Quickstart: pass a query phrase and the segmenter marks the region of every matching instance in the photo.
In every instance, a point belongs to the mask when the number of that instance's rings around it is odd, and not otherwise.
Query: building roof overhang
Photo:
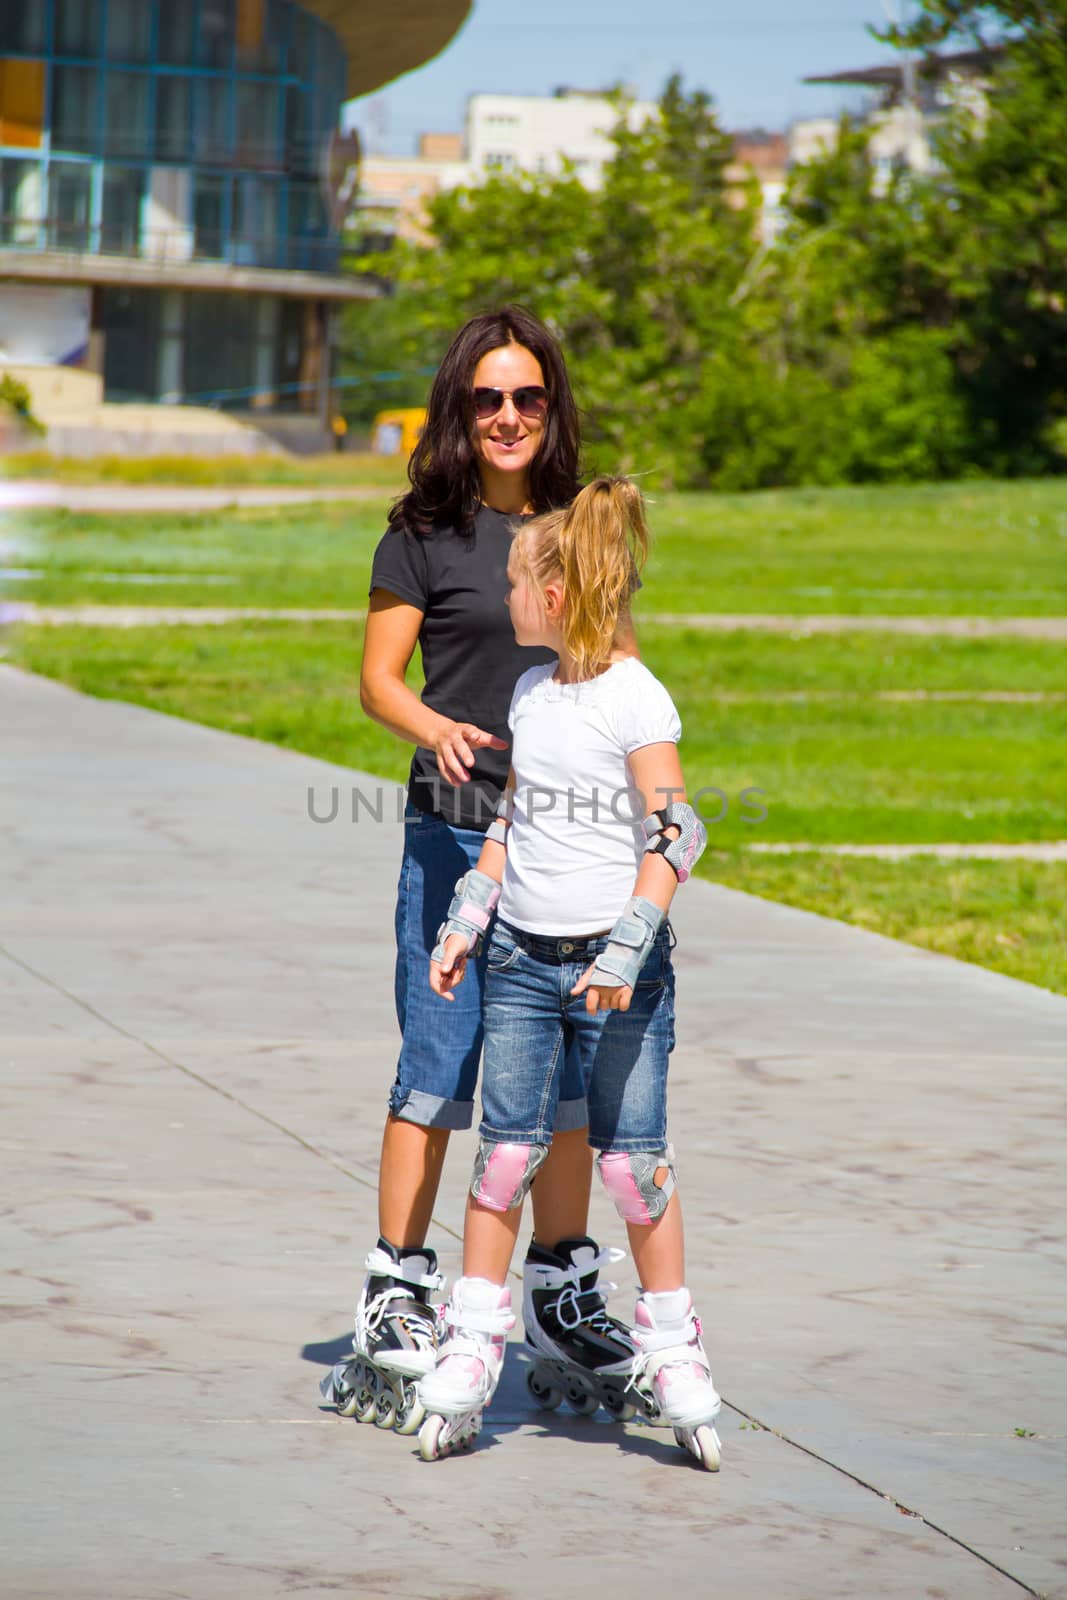
[[[380,0],[298,0],[299,4],[335,30],[347,55],[346,94],[351,98],[366,94],[432,59],[448,44],[471,12],[470,0],[405,0],[403,7],[384,6]]]
[[[7,248],[0,249],[0,280],[104,287],[179,289],[270,294],[293,299],[347,302],[377,299],[382,294],[379,282],[369,277],[347,277],[315,272],[233,266],[217,262],[162,263],[147,259],[57,251],[27,251]]]
[[[1004,46],[992,45],[983,50],[973,50],[914,58],[914,63],[920,77],[931,80],[943,77],[953,72],[979,72],[992,68],[1004,53]],[[804,77],[801,81],[806,84],[899,87],[903,84],[904,66],[900,60],[873,67]]]

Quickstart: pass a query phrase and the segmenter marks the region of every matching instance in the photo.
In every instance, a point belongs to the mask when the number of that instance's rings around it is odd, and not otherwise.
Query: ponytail
[[[575,662],[580,678],[591,677],[610,660],[621,618],[628,614],[629,602],[648,554],[649,536],[642,495],[636,485],[624,477],[598,477],[580,492],[568,509],[534,519],[518,532],[519,556],[535,584],[541,589],[554,577],[561,577],[564,594],[562,629],[566,649]]]

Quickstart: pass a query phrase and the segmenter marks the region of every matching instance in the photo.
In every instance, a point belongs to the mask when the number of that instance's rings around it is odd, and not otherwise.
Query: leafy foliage
[[[350,371],[433,367],[456,328],[473,312],[515,298],[548,319],[564,343],[584,417],[591,467],[655,472],[666,485],[744,489],[802,483],[905,481],[988,473],[1036,473],[1062,466],[1067,419],[1067,0],[1012,0],[991,7],[960,0],[926,0],[912,28],[882,33],[891,44],[923,51],[989,30],[1005,45],[984,99],[956,104],[935,132],[936,162],[931,172],[877,172],[868,154],[871,131],[842,122],[835,148],[794,172],[784,201],[784,225],[771,245],[759,242],[759,190],[731,169],[732,147],[707,96],[669,81],[656,120],[632,129],[623,103],[602,190],[589,193],[571,171],[557,178],[516,175],[437,197],[430,211],[434,246],[401,245],[372,264],[394,288],[390,299],[349,312],[346,357]],[[411,379],[404,399],[417,403],[427,384]],[[363,412],[381,392],[367,387]]]

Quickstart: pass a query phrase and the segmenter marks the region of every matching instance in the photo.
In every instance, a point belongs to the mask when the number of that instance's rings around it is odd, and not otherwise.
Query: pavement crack
[[[860,1487],[892,1505],[903,1515],[920,1521],[929,1529],[1010,1581],[1035,1600],[1044,1600],[1042,1592],[1035,1589],[968,1543],[895,1496],[759,1418],[723,1396],[723,1404],[746,1420],[753,1428],[770,1433],[785,1444],[847,1478]]]

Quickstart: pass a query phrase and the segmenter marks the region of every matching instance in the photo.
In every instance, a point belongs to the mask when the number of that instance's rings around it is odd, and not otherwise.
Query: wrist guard
[[[666,914],[646,897],[633,896],[610,933],[608,945],[597,958],[590,981],[590,986],[605,987],[622,986],[634,988]]]
[[[706,848],[707,834],[704,825],[692,807],[685,802],[673,802],[666,807],[654,812],[644,819],[643,830],[648,840],[645,853],[661,853],[674,871],[679,883],[685,883]],[[665,829],[677,825],[681,836],[675,840],[665,838]]]
[[[439,963],[443,960],[445,940],[452,935],[461,935],[466,941],[466,952],[468,956],[476,949],[482,936],[488,928],[501,893],[501,885],[486,873],[471,869],[456,882],[454,895],[445,920],[438,929],[437,942],[431,953],[430,961]]]

